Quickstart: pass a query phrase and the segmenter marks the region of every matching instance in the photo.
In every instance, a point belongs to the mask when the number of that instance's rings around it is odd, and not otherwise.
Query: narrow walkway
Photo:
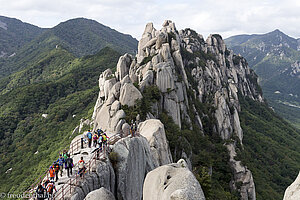
[[[95,165],[96,163],[96,157],[99,161],[100,160],[103,160],[105,155],[103,152],[99,152],[99,156],[98,159],[97,156],[97,151],[94,151],[98,148],[93,146],[93,142],[91,148],[88,147],[86,136],[86,132],[80,135],[79,135],[74,138],[75,142],[71,143],[70,145],[72,149],[68,149],[68,153],[70,153],[73,160],[74,166],[72,172],[72,176],[71,174],[69,178],[67,175],[67,170],[63,169],[62,177],[59,171],[58,180],[55,184],[57,192],[53,193],[59,195],[53,198],[56,199],[65,199],[60,195],[65,192],[61,192],[62,188],[70,183],[75,183],[74,179],[78,178],[78,162],[81,158],[82,156],[85,163],[86,167],[92,168],[94,166],[86,166],[91,164]],[[49,168],[42,176],[35,180],[34,184],[30,187],[30,189],[26,192],[30,194],[34,194],[37,187],[39,185],[48,179],[49,179]],[[113,134],[109,133],[106,133],[109,138],[108,143],[114,142],[113,143],[122,138],[120,134],[120,133]],[[86,139],[83,145],[83,148],[81,148],[81,140],[82,136]],[[73,143],[77,143],[76,144],[72,146]],[[69,192],[70,194],[71,192],[71,187]],[[93,159],[95,159],[94,163],[92,158]]]

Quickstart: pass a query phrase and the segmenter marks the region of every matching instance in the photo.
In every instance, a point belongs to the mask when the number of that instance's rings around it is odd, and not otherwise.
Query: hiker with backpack
[[[91,148],[92,136],[92,134],[90,130],[88,130],[87,136],[88,140],[88,144],[89,148]]]
[[[98,136],[97,132],[95,132],[93,136],[93,146],[96,147],[97,146]]]
[[[103,139],[101,133],[98,139],[98,143],[100,151],[102,151],[102,141]]]
[[[50,181],[47,186],[46,188],[48,195],[48,199],[53,199],[53,192],[54,190],[57,191],[55,185],[54,181]]]
[[[103,133],[102,137],[102,141],[103,147],[106,147],[108,142],[108,138],[110,138],[105,134],[107,133]]]
[[[60,168],[58,163],[56,162],[54,162],[54,166],[56,181],[55,179],[56,183],[58,180],[58,176],[59,170]]]
[[[63,166],[65,162],[65,161],[61,154],[60,155],[57,161],[55,161],[59,164],[59,168],[61,177],[62,177],[63,170]]]
[[[46,196],[46,192],[45,188],[41,185],[39,185],[36,190],[36,194],[37,200],[44,200]]]
[[[84,162],[83,157],[80,158],[82,159],[78,161],[78,169],[79,167],[78,173],[80,176],[81,177],[84,175],[86,167],[85,169],[85,160]]]
[[[66,162],[67,156],[67,150],[63,150],[63,152],[62,156]]]
[[[45,189],[50,181],[48,178],[46,181],[45,179],[42,186],[43,186]]]
[[[135,133],[134,132],[135,127],[134,129],[134,123],[132,119],[131,123],[130,128],[131,137],[134,137]]]
[[[50,180],[54,180],[55,174],[56,174],[55,171],[54,166],[50,166],[49,172]]]
[[[70,173],[72,175],[73,161],[73,160],[70,156],[70,154],[67,154],[66,164],[67,176],[70,177]]]

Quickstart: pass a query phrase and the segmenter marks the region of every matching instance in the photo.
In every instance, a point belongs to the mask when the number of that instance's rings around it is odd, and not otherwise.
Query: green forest
[[[80,59],[75,58],[74,60],[67,63],[70,70],[56,80],[54,79],[42,81],[18,87],[1,95],[0,96],[0,139],[0,192],[6,192],[10,191],[15,193],[25,191],[39,175],[47,169],[53,160],[57,159],[58,153],[69,145],[75,135],[71,135],[73,129],[78,125],[81,118],[90,118],[92,114],[94,105],[98,94],[98,78],[100,73],[106,69],[115,67],[120,54],[110,48],[106,48],[93,56],[87,56]],[[52,62],[48,62],[47,70],[52,68]],[[12,173],[4,173],[12,166]],[[49,115],[46,119],[42,117],[43,112]],[[53,57],[50,61],[56,61]],[[39,77],[37,73],[33,75]],[[39,154],[35,154],[38,150]]]

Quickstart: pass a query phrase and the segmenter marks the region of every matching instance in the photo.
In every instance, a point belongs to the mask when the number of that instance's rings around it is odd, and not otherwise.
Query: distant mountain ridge
[[[42,38],[48,37],[52,34],[59,38],[66,49],[67,49],[75,55],[80,57],[86,55],[96,54],[99,50],[107,46],[114,48],[122,53],[128,52],[133,54],[137,48],[137,40],[130,35],[121,33],[115,30],[101,24],[94,20],[82,18],[75,18],[61,23],[49,30]]]
[[[91,55],[95,54],[105,47],[109,47],[121,53],[134,53],[137,48],[137,40],[128,35],[116,31],[93,20],[81,18],[73,19],[63,22],[52,28],[45,30],[42,34],[38,35],[33,39],[25,44],[15,52],[13,57],[0,58],[0,79],[13,73],[22,70],[36,62],[47,56],[48,52],[59,47],[65,49],[76,57],[81,57],[87,55]],[[5,29],[1,28],[0,29],[5,31]],[[0,34],[0,40],[2,40],[1,36]]]
[[[45,31],[47,30],[27,23],[25,23],[17,19],[0,16],[0,58],[3,57],[7,57],[13,55],[14,52],[21,48],[28,42],[35,38]]]
[[[246,58],[249,65],[258,74],[260,83],[264,92],[266,98],[270,101],[270,105],[283,117],[287,119],[300,128],[300,64],[300,39],[292,38],[277,29],[273,31],[265,34],[241,35],[233,36],[225,40],[226,43],[230,49]]]

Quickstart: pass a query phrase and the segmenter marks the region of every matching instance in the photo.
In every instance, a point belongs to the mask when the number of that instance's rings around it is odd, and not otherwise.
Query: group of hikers
[[[86,136],[88,140],[88,147],[91,148],[92,144],[93,141],[93,146],[96,147],[97,147],[97,144],[101,150],[103,148],[101,147],[107,146],[107,143],[109,138],[105,132],[101,129],[96,129],[98,130],[93,132],[95,133],[92,133],[89,129],[88,131],[86,135]],[[83,141],[83,138],[82,139]]]
[[[59,173],[62,178],[64,168],[67,172],[68,177],[72,176],[72,170],[74,166],[73,160],[68,152],[65,149],[59,156],[59,158],[50,166],[49,171],[49,179],[44,180],[44,182],[37,187],[36,192],[36,196],[38,200],[42,200],[47,198],[52,199],[54,191],[57,191],[55,186],[55,182],[59,181]],[[92,133],[89,129],[85,136],[87,139],[88,147],[91,148],[93,142],[93,147],[97,148],[92,152],[97,151],[97,158],[99,155],[99,151],[102,151],[102,149],[107,147],[109,137],[107,135],[102,129],[98,129]],[[86,169],[85,162],[82,156],[78,163],[78,174],[81,178],[84,176]],[[129,130],[132,137],[134,137],[136,133],[137,129],[136,122],[132,121]],[[81,141],[81,148],[83,148],[83,144],[85,139],[82,136]]]
[[[49,171],[49,179],[46,179],[43,183],[39,185],[36,191],[37,199],[41,200],[46,198],[51,199],[53,194],[54,189],[56,192],[55,183],[56,182],[57,182],[59,178],[59,173],[62,178],[64,167],[67,171],[67,175],[69,178],[71,174],[72,176],[72,170],[74,166],[73,161],[73,160],[70,155],[65,149],[59,156],[59,158],[50,166]]]
[[[69,177],[73,175],[72,170],[74,166],[73,160],[70,155],[65,149],[59,156],[59,158],[50,166],[49,171],[49,179],[47,179],[41,184],[37,187],[36,192],[36,196],[38,200],[42,200],[47,198],[50,199],[53,197],[53,192],[56,191],[55,182],[59,181],[59,174],[62,178],[63,174],[63,172],[64,168],[67,172],[67,176]],[[109,138],[106,133],[100,129],[96,130],[93,135],[89,129],[88,131],[86,135],[86,136],[88,140],[88,147],[91,148],[92,140],[93,142],[93,146],[97,148],[97,144],[99,145],[98,149],[100,148],[102,151],[102,147],[106,146]],[[78,174],[81,178],[82,177],[86,171],[85,162],[81,156],[81,158],[78,162]],[[83,144],[82,147],[83,149]]]

